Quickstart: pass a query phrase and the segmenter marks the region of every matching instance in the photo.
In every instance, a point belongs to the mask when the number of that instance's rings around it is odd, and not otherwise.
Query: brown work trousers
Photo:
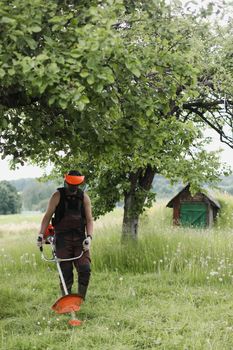
[[[56,232],[55,238],[56,253],[57,257],[62,259],[66,259],[73,258],[79,256],[83,253],[81,257],[72,261],[60,262],[60,265],[69,295],[72,291],[71,290],[73,285],[74,279],[73,269],[75,268],[77,272],[78,279],[77,292],[81,289],[86,291],[89,283],[91,273],[91,269],[90,267],[91,263],[90,252],[88,251],[83,252],[83,248],[82,243],[85,238],[85,234],[79,232],[75,230],[70,230],[66,232]],[[60,285],[63,296],[65,293],[60,279]],[[82,296],[85,298],[85,295]]]

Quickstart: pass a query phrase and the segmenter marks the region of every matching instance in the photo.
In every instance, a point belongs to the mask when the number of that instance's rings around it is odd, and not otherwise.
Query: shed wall
[[[207,204],[207,215],[206,220],[207,226],[212,226],[214,221],[215,216],[216,218],[217,209],[213,207],[211,203],[207,197],[203,194],[202,193],[198,193],[193,196],[191,194],[189,190],[189,189],[184,190],[180,195],[175,198],[174,197],[173,206],[173,224],[176,225],[180,225],[180,209],[181,203],[190,202],[196,203],[199,202],[203,203],[203,202]]]

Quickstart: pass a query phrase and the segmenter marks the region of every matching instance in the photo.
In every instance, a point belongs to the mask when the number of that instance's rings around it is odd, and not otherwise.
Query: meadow
[[[165,207],[165,202],[159,202],[144,213],[141,219],[138,242],[121,243],[121,231],[122,209],[118,209],[97,221],[95,225],[95,235],[92,246],[92,276],[87,298],[76,316],[84,322],[81,327],[72,328],[68,325],[69,315],[57,315],[51,309],[51,305],[60,297],[58,283],[58,274],[55,265],[41,260],[40,252],[34,244],[42,214],[0,216],[0,350],[74,350],[78,349],[131,350],[151,349],[168,350],[229,350],[233,348],[233,200],[231,196],[221,195],[219,199],[222,205],[222,212],[215,226],[210,229],[202,230],[173,227],[171,222],[172,210]],[[50,253],[50,246],[45,246],[46,254]]]

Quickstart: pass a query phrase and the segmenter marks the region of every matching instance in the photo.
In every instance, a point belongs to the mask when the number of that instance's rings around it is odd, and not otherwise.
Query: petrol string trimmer
[[[79,311],[82,303],[84,299],[77,294],[68,294],[67,286],[66,285],[60,265],[60,262],[65,261],[72,261],[81,258],[83,254],[83,250],[79,256],[73,258],[65,259],[58,258],[56,255],[55,244],[55,235],[53,226],[50,224],[47,229],[45,233],[43,238],[47,244],[50,244],[52,249],[52,258],[48,258],[44,255],[42,246],[40,247],[41,255],[42,259],[48,262],[56,263],[57,268],[59,275],[63,288],[65,295],[58,299],[51,307],[56,313],[60,314],[71,313],[71,319],[67,322],[73,326],[77,326],[81,325],[82,321],[76,319],[75,312]],[[42,238],[39,237],[38,240],[42,241]]]

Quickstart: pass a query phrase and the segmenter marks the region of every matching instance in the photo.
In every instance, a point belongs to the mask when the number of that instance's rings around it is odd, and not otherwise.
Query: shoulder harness
[[[71,198],[72,197],[66,194],[66,191],[64,187],[57,188],[57,189],[60,193],[60,200],[58,205],[56,208],[52,221],[53,226],[59,223],[64,216],[66,211],[66,207],[67,203],[71,205],[72,205],[71,200]],[[75,209],[76,212],[80,214],[84,221],[85,221],[85,213],[83,201],[84,201],[84,192],[80,189],[79,188],[75,196],[71,196],[73,197],[75,197],[75,205],[76,206],[71,209]]]

